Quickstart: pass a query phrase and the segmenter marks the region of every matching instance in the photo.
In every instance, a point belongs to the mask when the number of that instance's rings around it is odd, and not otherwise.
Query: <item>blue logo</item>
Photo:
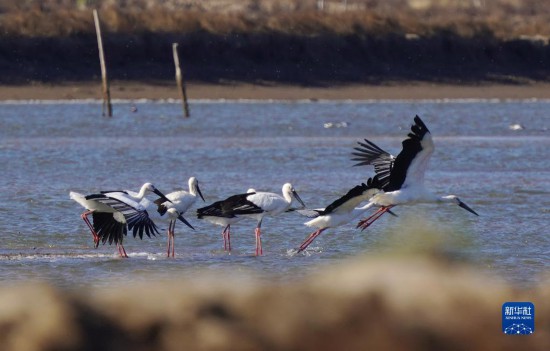
[[[514,335],[529,335],[535,332],[534,320],[535,318],[535,308],[533,303],[529,302],[505,302],[502,307],[502,329],[505,334]]]

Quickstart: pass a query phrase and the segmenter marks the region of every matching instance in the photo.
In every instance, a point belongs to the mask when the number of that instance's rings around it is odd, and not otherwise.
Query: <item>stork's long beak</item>
[[[479,216],[478,214],[467,205],[464,202],[460,201],[459,202],[458,206],[477,216]]]
[[[199,187],[198,182],[196,188],[197,192],[203,201],[204,203],[205,201],[205,200],[203,196]]]
[[[194,230],[196,229],[180,214],[177,218],[189,227]]]
[[[306,207],[304,203],[296,191],[293,188],[292,193],[293,195],[296,200],[302,205],[302,209]]]
[[[168,201],[168,202],[172,203],[172,201],[171,201],[167,198],[166,197],[164,194],[157,189],[155,188],[153,191],[154,193],[160,197],[163,201],[164,202]]]

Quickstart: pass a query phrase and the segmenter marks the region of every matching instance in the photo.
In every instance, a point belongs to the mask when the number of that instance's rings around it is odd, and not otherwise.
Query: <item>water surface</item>
[[[191,119],[181,119],[181,105],[172,102],[120,101],[114,104],[114,118],[100,117],[101,105],[95,101],[65,102],[8,102],[0,105],[0,161],[2,168],[0,199],[0,280],[10,282],[37,279],[72,287],[107,285],[114,280],[125,281],[192,278],[205,272],[236,272],[271,280],[293,280],[360,254],[374,255],[394,245],[407,246],[409,238],[402,234],[404,223],[434,229],[447,237],[446,249],[487,271],[490,275],[524,286],[536,285],[550,268],[550,238],[548,228],[550,213],[550,101],[447,100],[443,101],[413,101],[315,102],[193,101]],[[189,176],[198,177],[207,204],[253,187],[258,190],[280,192],[284,182],[291,182],[309,207],[324,207],[373,174],[370,167],[351,167],[350,154],[357,140],[368,138],[393,154],[397,154],[415,114],[420,115],[432,132],[436,147],[425,181],[438,193],[457,195],[481,215],[476,217],[456,206],[424,205],[396,208],[399,218],[383,218],[365,232],[354,230],[355,223],[323,233],[304,255],[290,256],[289,250],[299,245],[312,230],[303,225],[306,219],[295,214],[265,219],[263,225],[264,257],[254,257],[254,221],[244,221],[233,227],[232,235],[233,252],[230,256],[222,251],[221,228],[194,218],[192,211],[184,216],[197,228],[193,232],[179,223],[176,227],[176,259],[165,259],[166,236],[142,240],[126,237],[125,246],[131,257],[128,261],[117,258],[116,248],[108,245],[93,249],[91,236],[80,216],[83,209],[67,197],[70,190],[89,194],[105,189],[136,189],[149,180],[165,193],[186,187]],[[524,126],[522,130],[511,130],[513,124]],[[130,111],[133,104],[139,110],[135,113]],[[198,201],[193,209],[206,204]]]

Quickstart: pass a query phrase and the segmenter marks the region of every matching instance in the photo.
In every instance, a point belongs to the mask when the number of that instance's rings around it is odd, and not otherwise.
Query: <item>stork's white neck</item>
[[[424,203],[437,203],[450,200],[441,200],[444,198],[432,193],[422,186],[415,187],[409,187],[391,192],[381,193],[374,195],[371,201],[380,206],[385,206],[405,204]]]
[[[457,203],[457,196],[455,195],[449,195],[445,196],[436,196],[437,199],[436,202],[445,203]]]
[[[292,198],[292,193],[291,191],[292,187],[288,183],[284,185],[282,189],[282,194],[285,200],[288,204],[291,204],[293,197]]]
[[[148,184],[144,184],[140,189],[140,190],[136,196],[133,197],[138,201],[140,201],[144,198],[148,188]]]
[[[189,194],[196,197],[199,194],[198,189],[198,180],[194,177],[190,177],[188,182],[189,190]]]

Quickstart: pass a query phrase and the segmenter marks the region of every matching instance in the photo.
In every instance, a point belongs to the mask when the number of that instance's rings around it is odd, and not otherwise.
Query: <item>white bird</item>
[[[233,213],[233,209],[244,201],[246,201],[246,197],[257,192],[255,189],[249,188],[246,193],[234,195],[222,200],[215,202],[210,205],[197,209],[197,217],[200,219],[205,219],[210,222],[217,225],[223,226],[222,237],[224,241],[224,251],[231,251],[230,234],[230,226],[233,224],[238,222],[244,218],[243,216],[238,216]]]
[[[127,234],[127,230],[133,230],[133,236],[139,235],[142,239],[144,231],[147,236],[158,234],[156,226],[150,218],[144,206],[139,203],[145,196],[149,192],[153,192],[161,197],[165,196],[150,183],[145,183],[141,188],[139,193],[135,193],[127,191],[106,191],[96,194],[85,195],[75,192],[70,192],[70,198],[77,202],[87,210],[80,215],[89,228],[94,238],[94,242],[96,249],[101,241],[104,243],[109,240],[109,244],[115,243],[121,257],[128,257],[122,244],[123,236]],[[88,215],[92,215],[93,225],[89,221]]]
[[[256,244],[256,256],[263,254],[263,251],[261,241],[261,225],[264,217],[268,215],[271,216],[275,216],[288,210],[294,198],[305,208],[305,205],[293,187],[290,183],[285,183],[282,188],[282,196],[274,193],[264,192],[256,192],[253,194],[247,194],[241,198],[235,203],[233,207],[228,213],[238,216],[243,216],[252,218],[257,220],[257,225],[255,230]]]
[[[358,185],[351,189],[343,196],[333,202],[324,209],[298,209],[297,212],[313,219],[305,223],[306,226],[319,228],[310,234],[304,242],[298,247],[297,253],[304,251],[313,241],[318,236],[326,229],[338,227],[348,223],[358,217],[375,204],[370,202],[361,207],[356,207],[361,203],[368,200],[377,193],[380,192],[380,184],[376,176],[373,178],[369,178],[366,184]]]
[[[479,215],[455,195],[439,196],[432,193],[424,186],[424,174],[429,160],[434,150],[434,146],[431,134],[421,119],[416,115],[410,132],[402,144],[403,148],[396,158],[366,139],[364,143],[359,142],[360,147],[355,148],[353,155],[358,156],[352,160],[359,161],[356,165],[373,165],[382,185],[381,192],[373,196],[370,201],[381,208],[368,218],[362,220],[356,225],[364,230],[383,214],[394,206],[399,205],[423,203],[450,203],[455,204],[476,215]]]
[[[196,202],[198,195],[204,202],[204,198],[200,189],[198,180],[194,177],[190,177],[188,181],[189,191],[176,191],[166,194],[165,198],[161,197],[153,202],[157,205],[157,211],[160,216],[164,216],[168,210],[173,208],[177,213],[178,215],[182,215]],[[178,216],[174,217],[169,217],[170,222],[168,231],[167,256],[170,257],[170,252],[172,253],[172,257],[174,257],[174,235],[175,223]],[[193,226],[182,217],[180,220],[194,230]]]

